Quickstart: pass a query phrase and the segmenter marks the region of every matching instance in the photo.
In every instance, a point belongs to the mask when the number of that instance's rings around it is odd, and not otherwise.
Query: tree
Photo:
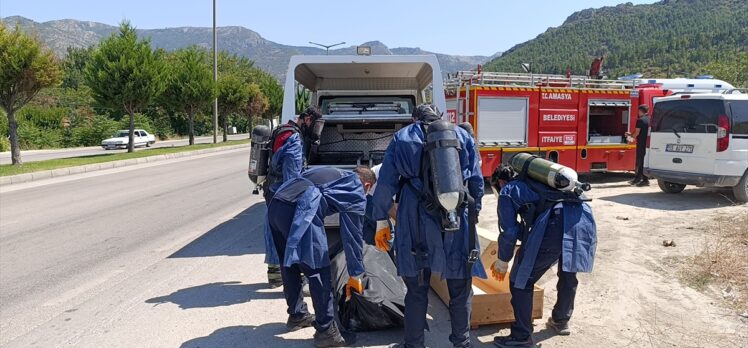
[[[224,142],[227,141],[228,120],[228,116],[238,113],[243,110],[249,102],[250,98],[249,89],[246,84],[241,78],[234,74],[228,75],[224,74],[219,77],[218,86],[218,102],[221,108],[221,121],[224,131],[223,138]]]
[[[62,87],[78,89],[80,86],[84,84],[84,72],[86,64],[91,58],[94,51],[94,46],[86,48],[67,47],[67,55],[62,63],[63,72]]]
[[[7,114],[11,147],[12,164],[17,165],[22,164],[18,134],[18,126],[15,116],[15,112],[26,104],[38,93],[40,89],[58,84],[61,79],[61,71],[52,52],[42,47],[38,39],[22,33],[18,25],[12,32],[4,24],[0,24],[0,104]]]
[[[269,99],[264,94],[258,85],[253,83],[247,86],[247,91],[249,98],[246,108],[249,126],[249,131],[251,132],[253,125],[253,117],[263,115],[267,110],[269,106]]]
[[[297,83],[296,87],[295,102],[295,108],[296,114],[300,114],[302,112],[310,106],[311,91],[303,86]]]
[[[185,113],[188,119],[189,144],[194,145],[194,119],[196,114],[210,106],[216,95],[216,90],[208,55],[206,51],[195,46],[175,51],[169,59],[168,76],[166,83],[166,88],[162,96],[165,103],[173,109]]]
[[[271,76],[265,77],[260,81],[259,86],[262,92],[268,98],[268,106],[263,115],[266,119],[271,120],[276,116],[280,115],[283,103],[283,89],[275,78]]]
[[[725,59],[722,61],[715,61],[704,68],[705,72],[713,75],[717,78],[721,79],[730,83],[737,87],[748,87],[748,52],[743,52],[731,56],[729,59]]]
[[[132,152],[134,143],[134,114],[149,105],[163,91],[163,61],[161,51],[152,51],[149,40],[138,40],[134,27],[124,20],[120,25],[119,31],[101,42],[98,48],[94,50],[90,60],[86,65],[84,76],[86,84],[90,87],[94,100],[102,106],[115,110],[123,110],[129,117],[129,133],[128,152]]]

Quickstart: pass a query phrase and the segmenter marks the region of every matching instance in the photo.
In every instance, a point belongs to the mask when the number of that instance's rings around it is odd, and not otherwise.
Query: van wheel
[[[748,202],[748,171],[746,171],[739,183],[733,188],[733,192],[736,200],[743,203]]]
[[[679,184],[666,181],[658,179],[658,185],[663,192],[667,193],[676,194],[681,192],[685,189],[686,185],[684,184]]]

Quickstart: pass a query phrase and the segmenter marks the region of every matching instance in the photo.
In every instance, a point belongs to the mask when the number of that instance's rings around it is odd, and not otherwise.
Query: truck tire
[[[733,192],[736,200],[742,203],[748,202],[748,170],[744,174],[739,183],[733,188]]]
[[[683,184],[674,183],[658,179],[658,185],[661,190],[666,193],[675,194],[682,192],[685,188],[686,186],[687,185]]]

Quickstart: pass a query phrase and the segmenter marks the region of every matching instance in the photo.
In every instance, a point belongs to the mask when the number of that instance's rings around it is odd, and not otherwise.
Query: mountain
[[[280,78],[284,77],[291,55],[325,54],[325,50],[316,47],[294,46],[280,44],[266,39],[259,34],[244,27],[232,26],[218,28],[218,49],[250,58],[260,67]],[[49,21],[40,23],[20,16],[1,18],[1,21],[10,26],[18,25],[23,31],[35,33],[59,56],[64,56],[68,47],[86,47],[97,44],[101,40],[117,30],[117,27],[100,23],[81,21],[69,19]],[[210,49],[212,45],[212,28],[198,27],[180,27],[176,28],[137,30],[140,37],[150,38],[153,47],[174,50],[192,45],[196,45]],[[434,53],[437,57],[444,73],[472,69],[492,58],[483,56],[457,56]],[[420,54],[432,54],[419,48],[389,48],[378,40],[361,44],[372,47],[372,54],[405,54],[409,55]],[[356,45],[338,49],[330,50],[329,54],[356,54]]]
[[[606,55],[603,67],[605,74],[612,78],[640,72],[648,77],[690,77],[718,70],[717,66],[727,66],[744,75],[748,69],[746,56],[748,49],[748,0],[666,0],[648,5],[621,4],[617,6],[583,10],[573,14],[559,27],[549,29],[534,39],[515,46],[484,66],[486,70],[514,72],[521,72],[521,63],[533,63],[534,72],[564,74],[569,67],[574,74],[586,74],[594,57]]]

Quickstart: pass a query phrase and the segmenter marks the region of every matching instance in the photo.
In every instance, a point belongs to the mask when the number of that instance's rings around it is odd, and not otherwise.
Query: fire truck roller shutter
[[[477,141],[482,144],[513,145],[527,144],[528,110],[528,98],[523,97],[516,98],[478,97],[478,110]]]

